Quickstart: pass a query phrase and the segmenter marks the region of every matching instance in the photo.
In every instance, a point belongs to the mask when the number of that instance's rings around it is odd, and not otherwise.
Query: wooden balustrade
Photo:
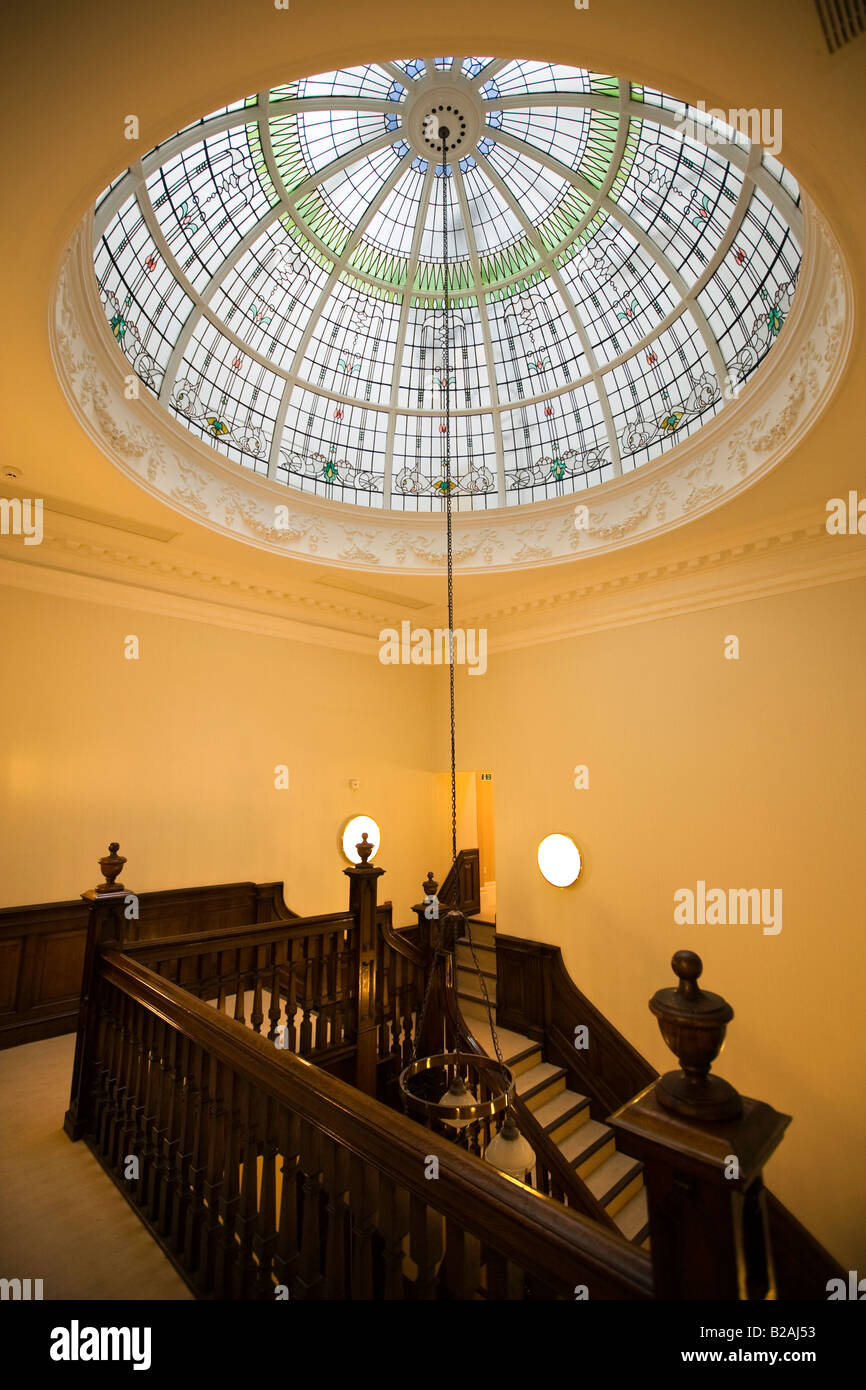
[[[87,898],[0,909],[0,1049],[76,1031],[82,973],[85,954],[89,906]],[[211,929],[237,927],[297,917],[283,902],[283,884],[246,882],[143,893],[137,896],[138,917],[123,920],[123,940],[189,935]]]
[[[198,998],[215,1002],[224,1013],[234,997],[233,1016],[259,1032],[267,1021],[267,1038],[306,1058],[348,1048],[355,1040],[356,958],[356,922],[351,914],[335,913],[303,918],[297,916],[261,926],[201,933],[193,937],[161,939],[124,945],[125,951]],[[252,990],[253,998],[248,1019],[246,995]]]
[[[717,1296],[823,1297],[827,1271],[838,1273],[835,1263],[772,1197],[764,1201],[759,1164],[788,1121],[754,1100],[736,1150],[748,1156],[743,1182],[743,1229],[769,1229],[784,1258],[773,1272],[768,1252],[743,1282],[723,1233],[727,1185],[718,1181],[718,1136],[693,1123],[671,1123],[650,1094],[656,1073],[574,986],[555,947],[498,937],[499,1021],[540,1039],[604,1120],[612,1102],[644,1086],[610,1121],[647,1166],[656,1281],[646,1253],[631,1246],[515,1092],[510,1103],[518,1127],[535,1152],[535,1194],[480,1162],[497,1125],[489,1116],[459,1133],[432,1115],[426,1130],[373,1098],[388,1094],[413,1055],[460,1049],[450,1069],[470,1082],[482,1102],[499,1087],[496,1064],[485,1055],[459,1010],[453,954],[456,915],[441,922],[436,955],[431,957],[426,918],[407,932],[392,929],[390,904],[376,905],[377,869],[367,854],[350,870],[350,911],[302,919],[285,910],[263,922],[170,938],[125,942],[124,895],[108,884],[85,895],[90,914],[67,1133],[87,1140],[202,1298],[269,1298],[283,1285],[292,1298],[570,1298],[575,1284],[586,1284],[592,1298]],[[346,1061],[357,1091],[326,1071],[336,1058]],[[574,1048],[576,1025],[586,1028],[588,1048]],[[435,1156],[440,1180],[430,1183],[426,1164]]]
[[[415,1036],[414,1032],[424,994],[429,958],[428,952],[415,941],[416,929],[395,931],[392,926],[391,903],[379,905],[377,912],[377,929],[379,957],[377,970],[378,992],[377,1000],[378,1054],[380,1064],[385,1064],[380,1073],[379,1095],[395,1098],[394,1086],[397,1074],[409,1063]]]
[[[102,946],[92,998],[93,1042],[86,1061],[87,1137],[96,1154],[179,1265],[197,1296],[224,1299],[274,1298],[279,1284],[295,1299],[573,1298],[575,1285],[586,1284],[592,1298],[647,1298],[651,1288],[648,1256],[587,1220],[502,1177],[489,1166],[335,1078],[268,1044],[263,1036],[201,1002],[130,955]],[[439,1180],[424,1177],[431,1155],[439,1160]]]

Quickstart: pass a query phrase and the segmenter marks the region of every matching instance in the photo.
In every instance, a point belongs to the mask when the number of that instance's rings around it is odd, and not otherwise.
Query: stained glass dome
[[[534,61],[439,57],[385,62],[311,77],[241,100],[184,129],[138,161],[102,195],[94,215],[94,268],[110,331],[141,383],[176,420],[236,464],[294,488],[381,509],[439,510],[444,446],[442,199],[447,202],[450,237],[452,456],[459,508],[482,509],[583,492],[659,457],[731,403],[778,338],[791,304],[801,260],[802,216],[798,187],[788,171],[740,130],[655,90],[587,70]],[[443,112],[450,130],[447,166],[434,142]]]

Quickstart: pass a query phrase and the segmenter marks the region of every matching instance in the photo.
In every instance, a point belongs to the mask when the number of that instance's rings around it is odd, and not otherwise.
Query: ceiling
[[[322,565],[254,550],[215,532],[146,493],[118,472],[77,423],[58,384],[50,353],[47,326],[60,260],[77,226],[122,169],[202,115],[314,73],[441,50],[439,19],[390,0],[362,8],[338,0],[327,6],[293,0],[291,10],[246,9],[240,34],[236,4],[155,4],[145,14],[95,0],[81,13],[51,8],[48,44],[45,11],[18,10],[7,18],[6,85],[10,110],[22,113],[4,160],[2,240],[6,330],[2,344],[5,393],[4,465],[18,473],[13,486],[55,500],[57,523],[110,548],[134,538],[143,556],[172,555],[172,565],[237,577],[273,592],[322,596],[322,579],[346,586],[354,581]],[[757,107],[782,112],[785,133],[780,157],[831,224],[852,277],[855,315],[853,348],[831,406],[779,466],[718,511],[619,554],[570,559],[540,575],[517,572],[461,576],[457,600],[468,607],[520,599],[564,587],[603,585],[624,569],[650,570],[691,552],[702,553],[745,536],[777,535],[791,517],[821,522],[827,498],[866,488],[866,469],[861,442],[866,379],[860,309],[866,282],[864,132],[859,110],[865,46],[862,37],[830,57],[812,3],[769,0],[759,7],[735,0],[713,26],[711,44],[694,8],[662,3],[630,7],[625,27],[620,7],[601,5],[566,13],[560,0],[540,0],[530,8],[502,1],[476,4],[452,15],[447,47],[457,53],[494,52],[559,62],[631,79],[707,108]],[[417,602],[440,603],[441,580],[409,573],[398,580],[400,594]],[[367,571],[355,584],[391,592],[392,580],[377,585]],[[130,112],[139,120],[138,141],[125,139]]]

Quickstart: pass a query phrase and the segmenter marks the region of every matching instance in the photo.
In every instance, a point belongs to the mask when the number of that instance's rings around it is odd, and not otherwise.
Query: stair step
[[[516,1084],[519,1095],[530,1110],[534,1111],[560,1091],[564,1090],[566,1075],[564,1069],[545,1062],[540,1062],[519,1075]]]
[[[585,1178],[586,1185],[596,1198],[613,1217],[622,1209],[642,1184],[642,1163],[623,1153],[615,1152]]]
[[[646,1188],[642,1186],[638,1192],[624,1205],[614,1218],[618,1227],[625,1238],[634,1243],[640,1245],[646,1241],[649,1231],[647,1200]]]
[[[460,967],[457,971],[457,994],[483,1000],[483,994],[478,975],[474,969],[467,969]],[[482,977],[491,1005],[496,1005],[496,975],[488,975],[483,970]]]
[[[458,998],[461,1012],[466,1020],[480,1020],[486,1023],[488,1018],[487,1008],[481,995],[469,994],[458,991]],[[494,1007],[494,1002],[491,998],[491,1011]]]
[[[496,929],[494,924],[471,918],[468,922],[468,930],[464,934],[464,938],[468,938],[470,932],[472,943],[477,947],[481,945],[486,947],[495,948],[495,939]]]
[[[563,1140],[579,1128],[584,1126],[589,1117],[589,1098],[565,1089],[543,1104],[534,1112],[535,1118],[539,1124],[553,1140],[561,1146]]]
[[[478,963],[482,970],[486,974],[496,975],[496,954],[495,947],[482,945],[473,938],[473,946],[478,959]],[[459,939],[456,946],[456,958],[458,967],[464,967],[474,970],[474,963],[469,944],[465,939]]]
[[[599,1122],[588,1119],[585,1123],[559,1143],[560,1150],[582,1178],[586,1179],[594,1170],[602,1165],[615,1151],[614,1135],[610,1127]]]
[[[528,1070],[542,1060],[541,1045],[523,1035],[497,1026],[496,1031],[504,1061],[515,1076]],[[485,1012],[483,1020],[479,1019],[477,1023],[472,1029],[473,1034],[484,1049],[488,1057],[495,1058],[495,1050]]]

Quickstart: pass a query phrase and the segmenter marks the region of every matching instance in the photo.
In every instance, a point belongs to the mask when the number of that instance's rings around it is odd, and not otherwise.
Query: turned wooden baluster
[[[151,1222],[156,1223],[159,1209],[160,1189],[167,1175],[167,1165],[164,1152],[164,1145],[168,1131],[167,1127],[170,1080],[170,1036],[175,1033],[164,1020],[156,1019],[152,1067],[155,1072],[155,1082],[152,1120],[150,1125],[151,1151],[145,1185],[145,1207]]]
[[[123,1039],[123,1022],[121,1008],[121,997],[118,991],[112,988],[105,988],[104,994],[109,1023],[105,1086],[100,1108],[97,1142],[103,1157],[110,1161],[116,1130],[116,1123],[119,1116],[118,1091],[119,1087],[119,1073]]]
[[[264,1020],[262,986],[261,978],[257,975],[255,980],[253,1004],[250,1020],[251,1028],[260,1035],[262,1024]]]
[[[256,1089],[254,1095],[257,1108],[257,1123],[261,1141],[261,1186],[253,1242],[253,1251],[256,1262],[255,1282],[252,1288],[252,1296],[262,1300],[272,1300],[274,1296],[273,1264],[277,1250],[276,1174],[278,1119],[276,1103]]]
[[[299,1010],[298,994],[299,986],[299,968],[298,951],[304,944],[296,940],[290,943],[289,952],[289,957],[286,964],[286,1040],[287,1050],[297,1054],[298,1050],[298,1029],[296,1021],[296,1016]]]
[[[323,995],[324,953],[325,940],[320,933],[312,938],[311,947],[312,1009],[316,1016],[314,1034],[313,1051],[323,1050],[327,1045],[327,1020]]]
[[[352,1300],[365,1301],[373,1298],[373,1239],[375,1231],[375,1216],[378,1200],[378,1190],[377,1173],[363,1160],[352,1154],[350,1161],[349,1201],[352,1221]]]
[[[402,1051],[402,1057],[403,1067],[408,1066],[411,1060],[413,1041],[414,1022],[413,1018],[414,1006],[412,983],[414,964],[401,956],[401,976],[402,980],[401,993],[402,1025],[403,1034]]]
[[[328,935],[327,974],[326,986],[327,998],[328,1045],[333,1047],[341,1041],[337,1015],[339,982],[339,964],[342,935],[339,931]]]
[[[128,1053],[128,1074],[124,1097],[124,1113],[121,1137],[121,1151],[118,1164],[122,1167],[126,1156],[140,1156],[142,1145],[141,1135],[143,1106],[142,1101],[145,1067],[145,1044],[144,1033],[146,1014],[134,1000],[130,1016],[130,1045]]]
[[[408,1194],[391,1179],[380,1173],[379,1180],[379,1199],[378,1224],[384,1243],[384,1299],[389,1300],[403,1300],[406,1296],[403,1271],[404,1253],[404,1240],[409,1231],[409,1209]]]
[[[480,1241],[462,1226],[449,1218],[446,1222],[446,1252],[443,1267],[447,1287],[455,1300],[464,1301],[473,1301],[480,1286]]]
[[[242,1025],[245,1025],[245,977],[241,969],[242,951],[239,947],[236,952],[237,966],[236,975],[237,979],[235,993],[234,1019]]]
[[[486,1246],[485,1253],[486,1284],[489,1300],[520,1301],[525,1299],[524,1275],[520,1267]]]
[[[383,957],[385,993],[385,1003],[383,1014],[385,1036],[383,1040],[384,1055],[392,1056],[397,1060],[401,1057],[397,975],[399,958],[389,945],[386,945]]]
[[[316,1300],[323,1296],[323,1273],[321,1265],[321,1249],[322,1133],[307,1121],[302,1120],[300,1130],[300,1170],[303,1177],[302,1190],[302,1222],[300,1267],[295,1281],[296,1295],[299,1300]]]
[[[300,966],[303,973],[303,998],[302,1002],[303,1014],[298,1045],[298,1055],[308,1057],[312,1049],[311,994],[312,996],[312,974],[311,941],[309,935],[303,939],[303,954]]]
[[[419,1197],[411,1195],[409,1206],[409,1254],[417,1269],[414,1283],[417,1300],[432,1300],[436,1298],[438,1285],[437,1272],[443,1249],[443,1218]]]
[[[248,1082],[226,1065],[224,1072],[223,1108],[223,1176],[217,1204],[221,1225],[217,1233],[214,1290],[218,1298],[234,1298],[238,1251],[235,1235],[235,1226],[240,1199],[239,1167],[242,1148],[246,1140],[246,1135],[242,1112],[243,1098]]]
[[[219,1199],[223,1184],[225,1139],[223,1125],[226,1111],[223,1102],[224,1068],[216,1058],[210,1058],[208,1065],[208,1090],[205,1171],[202,1186],[202,1200],[206,1208],[201,1225],[197,1286],[200,1291],[207,1292],[213,1287],[215,1277],[217,1245],[219,1234]]]
[[[172,1234],[174,1226],[174,1215],[178,1202],[188,1121],[187,1098],[184,1082],[188,1060],[188,1040],[173,1030],[170,1048],[171,1070],[167,1127],[168,1131],[164,1146],[166,1171],[161,1189],[157,1221],[158,1230],[172,1243]],[[173,1243],[176,1252],[179,1246]]]
[[[87,1088],[88,1096],[89,1129],[94,1136],[98,1134],[101,1124],[108,1086],[108,1056],[111,1044],[109,1018],[105,987],[100,987],[93,1002],[93,1048],[90,1065],[90,1076]]]
[[[126,998],[121,1084],[118,1093],[119,1111],[117,1141],[118,1149],[111,1155],[114,1167],[122,1167],[125,1155],[131,1152],[135,1131],[134,1108],[135,1100],[136,1068],[139,1055],[139,1041],[137,1032],[139,1021],[138,1006],[132,998]]]
[[[204,1185],[207,1178],[207,1156],[210,1142],[211,1096],[208,1087],[211,1069],[217,1065],[208,1058],[198,1044],[192,1046],[189,1090],[192,1109],[192,1148],[190,1161],[181,1190],[183,1201],[178,1220],[178,1239],[183,1238],[183,1264],[190,1271],[197,1271],[200,1259],[202,1230],[205,1212],[204,1203]]]
[[[154,1042],[157,1016],[141,1008],[142,1044],[139,1050],[139,1074],[136,1090],[140,1102],[136,1107],[136,1139],[135,1148],[139,1158],[139,1176],[134,1189],[134,1199],[138,1205],[145,1206],[149,1171],[153,1162],[153,1145],[152,1134],[154,1095],[158,1070],[154,1058]]]
[[[243,1168],[240,1193],[234,1225],[237,1237],[235,1274],[232,1297],[236,1299],[247,1298],[253,1296],[256,1267],[252,1257],[258,1220],[257,1165],[259,1131],[258,1126],[257,1091],[251,1082],[242,1077],[241,1084],[239,1148]]]
[[[277,1030],[280,1025],[281,1011],[279,973],[278,965],[274,965],[270,977],[270,1000],[268,1014],[270,1025],[267,1036],[269,1041],[275,1043],[277,1036]]]
[[[323,1296],[327,1301],[345,1301],[349,1295],[349,1273],[347,1256],[349,1212],[346,1197],[349,1181],[349,1156],[344,1147],[327,1136],[322,1137],[322,1160],[324,1189],[327,1196],[325,1211],[327,1231]]]
[[[281,1159],[280,1172],[281,1182],[278,1196],[279,1210],[276,1246],[273,1262],[273,1273],[277,1283],[286,1287],[294,1297],[295,1281],[300,1266],[299,1211],[300,1119],[281,1106],[277,1118],[278,1151]]]

